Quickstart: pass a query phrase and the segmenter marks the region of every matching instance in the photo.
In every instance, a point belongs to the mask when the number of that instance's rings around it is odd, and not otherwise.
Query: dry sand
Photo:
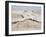
[[[12,27],[12,31],[27,31],[36,30],[40,30],[41,28],[41,22],[38,22],[31,20],[28,19],[21,21],[21,18],[22,19],[24,18],[19,15],[15,14],[12,13],[12,17],[11,15],[12,19],[12,22],[15,22],[14,24],[12,23],[11,27],[12,25],[11,29]],[[19,18],[20,20],[20,21],[16,22],[17,19],[18,20]],[[16,16],[16,17],[15,18],[15,16]]]
[[[33,30],[40,30],[41,28],[41,23],[36,22],[31,20],[25,20],[23,21],[22,21],[12,24],[12,31],[27,31],[30,30],[28,31]]]

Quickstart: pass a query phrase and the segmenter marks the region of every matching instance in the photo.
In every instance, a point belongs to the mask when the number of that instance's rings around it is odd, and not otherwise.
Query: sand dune
[[[12,19],[12,31],[23,31],[28,30],[26,31],[31,30],[37,30],[41,29],[41,16],[39,14],[35,13],[27,13],[29,12],[21,14],[13,13],[12,11],[12,17],[11,15]]]
[[[12,14],[11,18],[12,16],[12,21],[22,21],[26,19],[30,19],[30,18],[41,22],[41,15],[37,13],[31,12],[23,12],[25,13],[17,11],[16,12],[12,12],[11,16]],[[19,12],[19,13],[18,14],[18,12]]]
[[[30,30],[28,31],[33,30],[40,30],[41,28],[41,23],[36,22],[31,20],[26,20],[12,24],[12,31],[25,31],[28,30],[26,31]]]

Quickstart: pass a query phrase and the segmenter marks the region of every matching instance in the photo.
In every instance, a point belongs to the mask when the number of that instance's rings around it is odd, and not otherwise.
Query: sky
[[[11,8],[12,11],[20,11],[25,10],[32,11],[36,13],[36,12],[40,14],[41,12],[41,7],[39,6],[40,7],[36,6],[20,6],[12,5]]]

